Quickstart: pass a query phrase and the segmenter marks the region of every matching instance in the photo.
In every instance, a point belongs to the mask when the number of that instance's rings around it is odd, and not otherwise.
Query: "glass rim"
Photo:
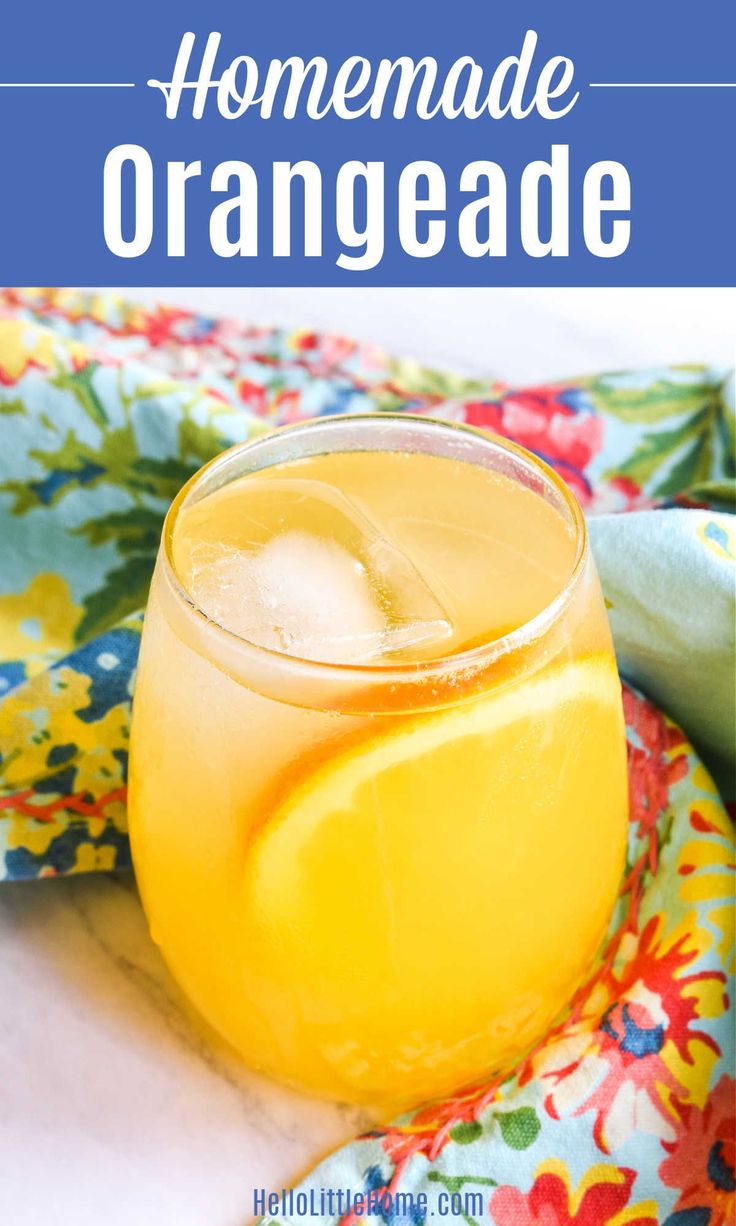
[[[199,628],[263,662],[319,676],[344,679],[351,676],[365,680],[416,680],[455,671],[475,669],[512,654],[538,639],[559,620],[570,600],[588,553],[588,535],[582,508],[570,487],[551,466],[531,451],[491,431],[440,418],[401,412],[378,412],[330,414],[269,429],[223,450],[196,471],[180,489],[166,512],[161,539],[161,553],[166,582],[178,605],[198,622]],[[293,438],[305,433],[368,422],[390,426],[392,422],[430,432],[468,436],[483,446],[510,454],[552,487],[562,503],[575,535],[575,553],[569,570],[554,598],[534,615],[504,636],[490,637],[472,648],[418,661],[338,662],[320,661],[261,646],[212,619],[197,603],[177,574],[172,547],[180,510],[203,482],[242,453],[250,453],[288,435]],[[277,457],[255,471],[262,471],[284,460]],[[238,472],[215,489],[249,474]],[[335,446],[331,451],[349,450]],[[384,446],[374,450],[392,450]]]

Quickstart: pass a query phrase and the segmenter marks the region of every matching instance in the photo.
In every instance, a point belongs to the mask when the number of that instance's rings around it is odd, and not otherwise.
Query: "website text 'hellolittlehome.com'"
[[[253,1188],[251,1212],[268,1226],[272,1219],[312,1221],[349,1218],[378,1224],[388,1222],[419,1226],[429,1218],[470,1220],[483,1218],[485,1205],[485,1194],[478,1190],[441,1190],[430,1200],[426,1192],[398,1191],[394,1193],[383,1187],[358,1191],[347,1188],[312,1187],[304,1190],[286,1189],[271,1191],[264,1188]]]

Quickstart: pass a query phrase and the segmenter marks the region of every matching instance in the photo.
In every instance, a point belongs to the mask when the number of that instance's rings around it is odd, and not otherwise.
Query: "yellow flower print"
[[[54,370],[62,360],[65,367],[82,361],[88,350],[78,342],[66,341],[61,346],[58,336],[50,330],[29,322],[17,319],[1,319],[0,324],[0,374],[3,382],[16,383],[29,367],[39,367],[46,370]]]
[[[116,850],[112,845],[96,846],[90,843],[82,843],[76,850],[76,860],[72,872],[77,873],[97,871],[111,871],[115,868]]]
[[[26,816],[14,817],[4,817],[4,847],[9,850],[21,848],[29,852],[41,862],[45,859],[50,847],[69,828],[70,820],[79,822],[79,818],[60,810],[53,818],[31,823]],[[96,845],[90,841],[83,841],[76,847],[74,864],[67,872],[111,871],[115,868],[117,849],[112,842]],[[100,839],[111,818],[118,831],[125,832],[126,826],[119,814],[111,812],[104,817],[84,823],[90,839]],[[124,806],[118,805],[118,809],[124,813]]]
[[[533,1185],[527,1193],[511,1185],[501,1185],[490,1195],[489,1210],[491,1220],[498,1226],[531,1226],[535,1223],[554,1223],[558,1226],[648,1226],[657,1226],[657,1206],[653,1200],[630,1202],[637,1173],[632,1169],[607,1163],[600,1163],[588,1168],[576,1187],[565,1163],[558,1159],[549,1159],[537,1166]]]
[[[40,673],[11,692],[0,706],[0,742],[3,746],[2,782],[9,791],[31,786],[48,773],[47,759],[50,747],[57,743],[74,743],[78,726],[82,723],[74,712],[87,706],[89,679],[68,668]]]
[[[68,816],[61,812],[47,821],[30,822],[26,816],[16,816],[3,814],[3,822],[6,826],[5,842],[9,849],[24,848],[36,857],[43,858],[53,840],[63,833],[68,824]]]
[[[50,773],[47,761],[50,748],[55,745],[69,745],[75,748],[69,760],[75,767],[75,792],[96,796],[115,788],[120,777],[120,764],[114,753],[127,746],[129,717],[127,703],[112,707],[101,719],[90,722],[81,718],[78,713],[89,705],[89,678],[69,668],[59,668],[38,675],[12,692],[0,708],[0,737],[4,751],[2,781],[9,793],[29,786]]]
[[[75,791],[96,795],[109,789],[111,780],[118,778],[120,767],[113,753],[128,745],[130,712],[126,705],[111,708],[103,718],[91,724],[77,719],[69,737],[79,748],[75,763],[77,769],[75,779]],[[63,732],[54,733],[55,739],[60,735],[66,738]]]
[[[679,850],[677,868],[679,881],[678,892],[684,902],[704,906],[705,914],[718,933],[717,948],[721,962],[733,971],[736,936],[733,906],[736,859],[732,824],[720,804],[708,797],[700,797],[691,805],[689,819],[693,837],[684,842]]]
[[[0,658],[8,660],[27,660],[27,674],[31,675],[60,655],[74,648],[74,632],[82,617],[83,609],[73,603],[68,583],[60,574],[44,573],[35,576],[23,593],[0,595]]]

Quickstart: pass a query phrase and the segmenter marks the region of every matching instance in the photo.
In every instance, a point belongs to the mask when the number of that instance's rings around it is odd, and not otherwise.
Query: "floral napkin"
[[[278,424],[327,413],[399,409],[462,421],[495,431],[537,452],[567,480],[587,511],[623,674],[631,796],[629,855],[620,900],[599,959],[564,1017],[511,1075],[410,1115],[343,1148],[316,1169],[298,1190],[338,1188],[372,1193],[383,1209],[372,1221],[419,1226],[454,1195],[461,1221],[511,1226],[723,1226],[736,1220],[736,1129],[733,1035],[733,830],[721,800],[733,785],[734,721],[734,453],[733,376],[727,371],[694,366],[605,374],[528,389],[447,376],[338,337],[255,327],[166,308],[149,309],[69,290],[0,291],[0,878],[15,879],[129,867],[125,799],[130,699],[147,588],[166,506],[186,478],[222,448]],[[354,1226],[361,1218],[315,1214],[309,1220]],[[426,1211],[396,1195],[424,1192]],[[288,1203],[270,1222],[290,1222]]]

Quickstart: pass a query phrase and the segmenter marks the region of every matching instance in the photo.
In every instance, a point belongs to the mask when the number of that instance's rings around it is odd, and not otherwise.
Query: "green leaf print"
[[[101,362],[90,360],[81,369],[68,371],[61,370],[51,381],[52,385],[60,389],[71,391],[88,416],[99,425],[106,426],[109,420],[107,412],[98,395],[93,385],[93,379],[96,372],[101,367]]]
[[[460,1175],[454,1176],[446,1174],[435,1169],[429,1171],[427,1178],[429,1182],[439,1183],[443,1186],[450,1196],[461,1192],[468,1185],[480,1187],[489,1187],[494,1188],[498,1186],[497,1181],[490,1177],[479,1175]],[[477,1220],[469,1214],[463,1212],[459,1214],[468,1226],[478,1226]]]
[[[0,415],[16,415],[25,413],[25,406],[23,400],[18,398],[13,400],[6,400],[0,401]]]
[[[40,415],[43,442],[28,453],[38,471],[32,479],[10,479],[0,485],[0,491],[10,495],[12,514],[23,515],[35,509],[51,512],[68,497],[106,487],[115,498],[110,509],[104,510],[105,493],[90,500],[88,519],[69,528],[69,533],[83,539],[89,548],[112,547],[114,554],[98,587],[81,595],[83,615],[74,635],[77,643],[101,632],[145,603],[166,510],[183,484],[204,464],[232,441],[219,425],[232,409],[198,389],[170,399],[179,386],[158,377],[142,377],[136,386],[120,369],[114,383],[115,414],[104,402],[109,380],[96,391],[94,377],[101,364],[91,360],[79,370],[57,369],[51,381],[55,387],[73,396],[77,413],[82,412],[99,427],[90,443],[88,431],[81,432],[69,426],[69,416]],[[142,403],[146,405],[149,432],[142,440],[136,428]],[[99,575],[99,565],[90,568],[90,574]],[[77,500],[72,518],[84,503]],[[239,423],[236,438],[245,433]],[[172,454],[160,454],[167,447]]]
[[[704,503],[715,509],[722,510],[733,513],[736,509],[736,481],[720,480],[708,480],[694,483],[688,491],[690,497],[695,501]]]
[[[434,396],[440,399],[490,398],[498,393],[498,384],[489,379],[475,379],[440,370],[425,367],[412,360],[389,360],[387,370],[390,383],[395,385],[395,405],[403,405],[412,395],[425,396]],[[391,391],[380,391],[381,409],[393,408]]]
[[[654,382],[632,387],[621,383],[615,375],[603,375],[578,382],[587,388],[597,410],[632,424],[643,422],[651,424],[674,417],[688,417],[702,409],[722,409],[721,387],[706,377],[706,371],[699,367],[677,368],[684,378],[675,380],[664,377]],[[684,377],[688,372],[692,372],[692,381],[686,381]]]
[[[125,560],[124,564],[107,575],[103,586],[84,599],[84,615],[75,632],[75,639],[79,644],[109,628],[118,621],[144,606],[146,602],[155,555],[134,554]]]
[[[657,384],[634,388],[611,386],[604,377],[591,382],[591,390],[597,408],[632,423],[643,421],[654,427],[642,436],[630,456],[606,472],[607,477],[623,476],[632,479],[651,497],[668,497],[690,492],[695,488],[713,480],[732,479],[736,472],[734,449],[734,426],[719,385],[701,381],[683,383],[662,379]],[[660,423],[672,418],[672,428],[663,429]]]
[[[530,1107],[522,1107],[513,1111],[498,1113],[496,1116],[504,1142],[511,1148],[518,1150],[523,1150],[528,1148],[534,1143],[541,1129],[541,1124],[534,1109]]]
[[[125,511],[112,513],[91,520],[77,528],[77,534],[85,536],[90,545],[98,546],[113,540],[122,554],[141,553],[147,554],[153,558],[157,550],[165,511],[136,505]]]
[[[709,432],[704,431],[690,445],[671,468],[665,478],[658,482],[652,491],[655,496],[673,495],[683,490],[688,490],[696,481],[707,479],[711,472],[712,446]]]
[[[476,1120],[472,1121],[460,1122],[453,1127],[450,1133],[451,1139],[458,1144],[464,1145],[469,1144],[478,1139],[482,1134],[482,1125]]]
[[[709,436],[710,426],[707,410],[701,410],[687,422],[671,430],[649,433],[644,436],[628,460],[622,462],[616,471],[632,478],[641,486],[648,485],[684,447],[687,453],[696,448],[695,467],[690,460],[694,480],[698,459],[704,455],[709,464],[711,451]],[[655,491],[660,494],[680,491],[683,485],[672,486],[671,477],[660,478]],[[702,476],[707,477],[710,471],[706,469]]]
[[[128,485],[133,490],[155,496],[170,502],[178,492],[181,487],[198,468],[200,464],[188,462],[175,458],[160,460],[147,457],[139,457],[131,464]]]
[[[72,430],[67,430],[62,442],[47,449],[33,448],[28,455],[39,464],[44,475],[32,481],[8,481],[0,485],[0,491],[13,494],[15,498],[12,508],[13,514],[20,515],[35,507],[54,507],[73,490],[96,487],[100,482],[125,487],[130,467],[138,453],[132,427],[125,426],[118,429],[103,432],[97,447],[81,443]]]

